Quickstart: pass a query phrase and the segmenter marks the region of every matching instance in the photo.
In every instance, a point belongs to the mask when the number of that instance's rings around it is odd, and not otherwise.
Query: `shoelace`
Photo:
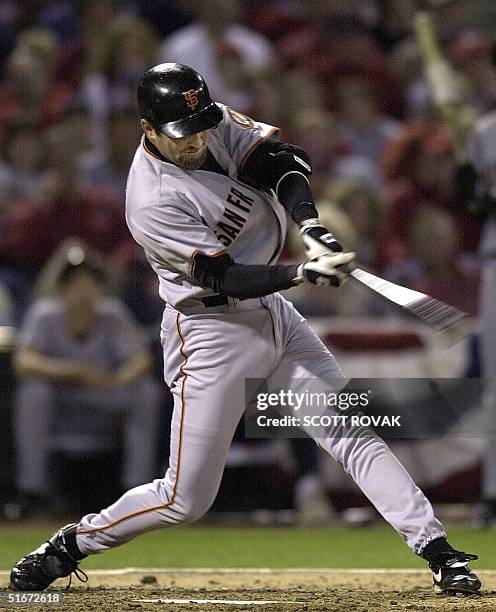
[[[453,563],[464,563],[465,567],[469,562],[474,561],[478,559],[478,555],[475,554],[465,553],[461,551],[453,550],[448,553],[444,553],[441,557],[435,560],[435,562],[429,564],[429,567],[432,569],[439,567],[449,568],[453,566]],[[447,562],[451,562],[448,566]],[[458,556],[460,558],[455,558]]]
[[[72,575],[74,574],[80,582],[86,583],[89,579],[88,575],[80,568],[76,566],[74,570],[69,574],[69,581],[66,587],[66,590],[69,590],[71,586],[72,582]],[[65,550],[65,554],[71,558],[74,561],[67,551],[67,550],[63,549]]]
[[[460,552],[460,557],[458,558],[455,557],[446,559],[445,564],[451,562],[445,567],[458,567],[457,563],[458,564],[462,564],[464,566],[468,565],[469,562],[477,560],[478,556],[474,554]]]
[[[69,575],[69,580],[68,584],[66,588],[67,592],[70,589],[72,580],[72,575],[74,574],[77,578],[79,581],[84,583],[88,581],[89,580],[88,576],[83,570],[79,568],[75,568],[73,572]]]

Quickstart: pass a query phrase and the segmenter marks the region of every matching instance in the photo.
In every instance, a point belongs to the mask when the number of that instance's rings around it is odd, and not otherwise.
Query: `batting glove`
[[[319,286],[332,286],[339,287],[346,281],[352,268],[350,265],[356,257],[355,253],[332,253],[327,253],[317,258],[299,265],[297,269],[297,275],[294,281],[296,285],[306,281]]]
[[[312,260],[322,255],[331,253],[342,252],[343,248],[337,241],[329,230],[324,227],[317,218],[313,219],[309,219],[303,222],[300,228],[300,233],[305,244],[308,259]]]

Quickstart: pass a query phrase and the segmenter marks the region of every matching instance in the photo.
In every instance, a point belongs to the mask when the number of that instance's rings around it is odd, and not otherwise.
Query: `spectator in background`
[[[344,154],[345,150],[342,142],[339,138],[335,116],[321,106],[298,107],[293,114],[289,126],[291,133],[290,140],[299,144],[308,154],[312,163],[312,174],[310,178],[312,191],[317,198],[322,197],[328,187],[332,174],[332,164],[340,153]]]
[[[364,79],[372,83],[379,96],[378,101],[381,112],[400,118],[403,114],[403,103],[401,90],[397,81],[389,66],[385,53],[380,49],[363,18],[355,14],[336,14],[334,3],[313,0],[300,3],[306,17],[300,28],[280,38],[276,47],[279,59],[285,68],[300,68],[317,77],[324,87],[326,104],[330,110],[336,110],[337,91],[342,79],[357,78]]]
[[[399,122],[380,112],[377,95],[370,82],[362,79],[350,78],[341,82],[337,89],[339,114],[341,120],[340,133],[347,146],[349,153],[363,157],[377,165],[384,148],[387,143],[398,135],[400,128]]]
[[[19,32],[16,42],[16,48],[25,50],[39,59],[52,75],[55,71],[55,67],[60,53],[60,46],[57,38],[53,31],[46,28],[36,27]]]
[[[353,224],[357,238],[353,247],[361,266],[374,268],[376,255],[378,233],[383,221],[385,209],[385,204],[380,193],[372,188],[369,183],[353,180],[338,180],[330,183],[325,195],[324,200],[335,203],[339,210],[344,212]]]
[[[262,35],[239,23],[240,7],[238,0],[203,0],[202,2],[192,3],[190,10],[196,21],[192,24],[176,31],[163,42],[158,55],[158,62],[176,62],[186,64],[199,72],[208,83],[211,96],[215,99],[221,99],[227,104],[237,110],[248,113],[253,101],[247,93],[247,75],[251,73],[261,73],[271,68],[274,61],[274,55],[270,42]]]
[[[71,88],[67,83],[57,80],[54,73],[55,65],[58,49],[55,39],[49,32],[39,31],[21,37],[19,45],[13,50],[7,61],[7,72],[6,77],[0,85],[0,142],[4,137],[3,131],[7,125],[16,122],[29,122],[37,124],[48,125],[57,121],[61,116],[73,92]]]
[[[302,27],[302,12],[298,2],[291,1],[274,1],[266,2],[262,0],[250,1],[244,1],[243,20],[249,27],[261,33],[269,39],[273,45],[277,46],[279,39],[284,36],[297,31]]]
[[[124,202],[127,176],[132,159],[141,135],[141,128],[133,109],[113,110],[108,119],[108,137],[107,156],[103,159],[95,157],[93,163],[88,166],[84,174],[84,181],[90,186],[101,188],[110,188],[119,194]]]
[[[384,0],[376,3],[379,11],[379,21],[376,34],[380,43],[386,50],[391,51],[399,44],[407,39],[412,33],[415,12],[419,9],[417,0]]]
[[[395,75],[401,84],[405,105],[405,114],[409,119],[422,118],[426,119],[432,116],[432,107],[429,90],[424,77],[424,64],[421,52],[416,41],[411,37],[398,43],[395,47],[390,56],[390,64]]]
[[[123,439],[123,462],[121,483],[124,490],[150,480],[155,472],[159,424],[159,389],[149,376],[151,361],[148,348],[141,334],[120,301],[105,299],[103,270],[96,257],[81,246],[73,246],[54,257],[63,258],[59,279],[59,296],[34,302],[20,332],[15,360],[17,372],[21,379],[18,387],[14,423],[17,463],[17,488],[20,494],[18,515],[40,506],[53,492],[54,483],[49,474],[48,462],[51,449],[60,447],[60,436],[70,440],[67,445],[72,452],[96,452],[115,443],[115,429],[120,426]]]
[[[376,162],[350,151],[350,147],[339,128],[337,117],[322,106],[317,106],[299,107],[293,114],[289,124],[291,132],[291,139],[296,142],[307,151],[312,161],[312,175],[310,179],[313,193],[318,197],[324,197],[331,181],[343,179],[366,181],[375,188],[381,188],[383,183]]]
[[[106,121],[113,110],[118,111],[135,107],[136,88],[138,80],[146,69],[155,63],[159,41],[152,25],[140,18],[125,14],[117,14],[97,35],[96,39],[89,45],[86,66],[83,77],[80,94],[84,103],[88,106],[93,123],[93,137],[95,146],[104,150],[106,145]]]
[[[458,34],[450,46],[450,54],[454,66],[461,74],[466,90],[466,100],[479,114],[483,114],[496,108],[496,68],[493,62],[491,44],[489,39],[481,33],[473,31],[464,31]]]
[[[97,47],[101,48],[106,42],[102,34],[108,27],[117,14],[117,0],[87,0],[78,3],[78,12],[76,22],[76,34],[67,41],[64,37],[63,49],[57,64],[57,73],[61,79],[71,84],[76,89],[80,88],[83,74],[88,68],[88,62],[97,52]]]
[[[161,38],[165,38],[180,28],[189,25],[192,19],[187,7],[192,4],[191,0],[155,0],[140,0],[137,7],[141,16],[146,19],[156,27]]]
[[[52,128],[47,135],[50,164],[44,174],[39,192],[34,196],[21,202],[6,215],[3,234],[0,240],[0,255],[6,264],[23,271],[33,279],[63,239],[72,236],[79,237],[108,257],[116,273],[123,270],[135,252],[134,244],[126,226],[122,199],[118,193],[108,190],[87,188],[82,185],[78,165],[78,152],[70,138],[68,126],[63,123]]]
[[[20,2],[13,0],[4,0],[2,4],[2,10],[0,12],[0,30],[3,34],[0,37],[0,82],[5,77],[5,67],[6,59],[15,46],[16,38],[20,25],[22,12],[21,7],[23,0]]]
[[[414,18],[417,11],[422,9],[430,11],[437,26],[437,35],[443,45],[459,32],[467,28],[467,24],[471,23],[470,13],[472,12],[472,5],[480,5],[481,1],[471,2],[464,0],[429,0],[422,2],[418,0],[382,0],[375,3],[379,12],[379,26],[376,33],[381,44],[389,51],[394,50],[397,45],[407,41],[413,33]]]
[[[407,125],[398,139],[389,144],[384,153],[383,166],[388,189],[388,197],[383,227],[378,238],[378,266],[382,267],[402,260],[409,256],[408,241],[408,228],[415,212],[426,204],[430,204],[448,212],[454,219],[460,239],[460,249],[465,252],[475,252],[479,240],[480,228],[458,204],[454,178],[455,174],[456,162],[450,137],[446,129],[435,122],[416,121]]]
[[[327,112],[325,92],[319,79],[315,76],[307,72],[302,68],[298,68],[288,71],[280,71],[280,76],[279,81],[281,85],[283,98],[282,103],[282,108],[289,126],[287,129],[290,130],[294,123],[294,118],[298,113],[318,109],[318,111]],[[321,127],[326,128],[326,123],[323,123]]]
[[[250,107],[248,113],[251,117],[262,118],[265,123],[276,126],[285,126],[280,128],[285,130],[292,113],[285,103],[286,97],[284,84],[281,82],[282,74],[276,67],[272,68],[259,75],[255,74],[247,74],[247,91],[250,101]]]
[[[159,330],[163,315],[163,302],[158,294],[156,276],[149,264],[145,256],[138,252],[133,264],[126,273],[121,289],[121,296],[126,305],[142,328],[148,330],[152,337],[156,337],[157,329]],[[157,362],[162,363],[162,351],[161,344],[157,346],[158,353]],[[161,372],[158,380],[162,380]]]
[[[103,163],[105,156],[105,149],[95,147],[92,137],[92,120],[88,106],[81,101],[76,94],[71,102],[65,111],[59,123],[62,124],[68,139],[72,144],[73,154],[76,158],[78,168],[82,174],[89,168],[97,165]]]
[[[405,116],[409,118],[423,117],[432,119],[433,113],[430,92],[424,76],[424,61],[415,35],[413,31],[415,13],[422,8],[416,0],[388,0],[381,3],[383,19],[381,34],[386,40],[390,49],[389,64],[401,84],[405,105]],[[436,37],[445,56],[447,50],[451,50],[452,60],[458,54],[459,59],[463,54],[462,47],[457,41],[465,40],[470,21],[468,13],[468,2],[457,0],[429,0],[430,12],[436,27]],[[458,53],[452,53],[455,47]]]
[[[0,328],[3,326],[13,326],[14,322],[14,307],[15,305],[9,290],[7,286],[2,281],[0,272]]]
[[[385,269],[384,273],[387,278],[450,304],[472,315],[476,315],[478,311],[479,280],[479,270],[474,258],[468,256],[461,249],[455,220],[449,212],[436,206],[426,204],[415,211],[407,227],[410,256],[398,264],[393,264]]]
[[[43,132],[38,125],[24,121],[9,125],[5,131],[5,137],[0,148],[2,152],[0,162],[0,236],[2,225],[2,219],[10,208],[14,206],[18,200],[31,197],[38,193],[41,185],[42,170],[46,161],[46,155]]]
[[[3,265],[0,260],[0,287],[3,295],[2,300],[3,317],[8,320],[8,325],[18,327],[22,322],[24,315],[32,300],[32,288],[30,284],[23,273],[13,268]]]
[[[25,0],[21,0],[22,6],[21,11],[26,15],[26,8],[31,15],[31,22],[33,26],[47,29],[54,33],[59,41],[64,42],[73,38],[77,33],[77,21],[79,4],[79,0],[60,1],[62,0],[38,0],[31,2]],[[31,5],[30,7],[25,5]]]
[[[469,7],[471,20],[471,24],[476,30],[488,33],[492,38],[496,29],[496,6],[492,0],[479,0],[476,2],[470,2]]]
[[[442,44],[446,44],[451,40],[460,32],[467,29],[467,24],[471,23],[471,5],[475,3],[468,0],[429,0],[429,4],[437,27],[437,35]]]

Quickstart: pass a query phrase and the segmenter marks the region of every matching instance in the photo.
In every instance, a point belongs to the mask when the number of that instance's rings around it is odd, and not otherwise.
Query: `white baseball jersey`
[[[211,289],[205,289],[193,278],[191,266],[196,253],[212,256],[227,252],[237,264],[274,264],[280,255],[286,235],[286,213],[273,192],[266,194],[239,181],[237,177],[244,162],[256,145],[279,131],[275,127],[254,121],[219,103],[225,118],[209,133],[208,150],[220,167],[218,172],[203,170],[186,171],[155,156],[146,146],[144,138],[137,150],[129,174],[126,192],[126,219],[133,237],[142,246],[151,265],[159,277],[160,285],[159,292],[163,300],[178,309],[195,305],[201,298],[214,294]]]

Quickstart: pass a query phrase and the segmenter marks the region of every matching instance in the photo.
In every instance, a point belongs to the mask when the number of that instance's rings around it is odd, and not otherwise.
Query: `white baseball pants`
[[[247,377],[285,380],[289,389],[295,379],[316,379],[328,387],[342,388],[344,376],[334,358],[291,304],[276,294],[261,299],[240,301],[235,309],[225,306],[206,309],[202,306],[186,314],[167,307],[164,314],[162,333],[166,381],[175,397],[172,423],[170,465],[164,477],[130,490],[113,504],[99,513],[84,516],[79,523],[77,545],[84,554],[98,553],[126,542],[142,533],[162,527],[194,521],[208,510],[215,498],[220,484],[227,454],[235,429],[244,411],[244,382]],[[372,433],[368,435],[339,436],[316,440],[318,444],[343,466],[382,515],[417,554],[433,539],[445,536],[443,526],[435,517],[430,503],[383,441]]]

